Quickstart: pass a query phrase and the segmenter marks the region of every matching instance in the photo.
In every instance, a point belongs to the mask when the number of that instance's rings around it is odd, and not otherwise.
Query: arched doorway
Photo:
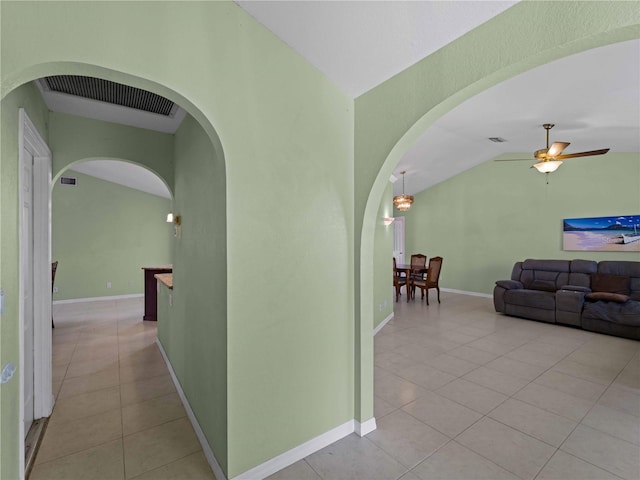
[[[361,189],[368,192],[355,202],[362,201],[362,224],[360,234],[359,266],[356,273],[359,277],[360,303],[361,379],[355,390],[360,389],[360,413],[363,420],[373,416],[373,368],[373,342],[370,336],[373,326],[373,283],[374,233],[379,220],[376,216],[388,180],[398,162],[420,136],[444,114],[468,98],[508,78],[553,60],[594,47],[637,37],[637,33],[626,27],[604,32],[582,31],[584,26],[577,22],[570,27],[577,38],[570,42],[565,38],[553,40],[548,44],[523,54],[522,45],[500,45],[501,56],[491,67],[481,66],[473,73],[457,69],[453,65],[466,65],[464,49],[474,50],[473,44],[495,43],[484,36],[488,31],[476,30],[454,43],[455,49],[444,48],[437,54],[427,58],[396,77],[359,98],[356,103],[356,135],[361,141],[356,143],[356,169],[361,167],[376,178]],[[532,6],[522,4],[509,10],[493,21],[496,25],[503,22],[511,28],[521,23],[520,14]],[[527,15],[522,27],[524,33],[532,17]],[[358,131],[358,108],[362,112],[363,120]],[[507,51],[511,51],[516,59],[508,59]],[[529,11],[530,15],[537,16],[541,11]],[[552,5],[551,9],[564,8],[560,5]],[[372,115],[372,112],[384,112],[384,115]],[[416,84],[425,85],[424,89],[416,88]],[[430,90],[427,85],[439,86]]]
[[[131,138],[118,127],[111,127],[110,133],[101,132],[100,126],[92,125],[89,130],[89,136],[83,125],[91,120],[65,118],[74,125],[67,124],[59,118],[46,121],[47,127],[51,127],[49,134],[49,141],[55,143],[59,140],[68,144],[63,148],[69,155],[56,155],[52,165],[48,164],[49,168],[53,170],[55,182],[68,172],[68,168],[92,157],[109,158],[128,157],[134,162],[161,176],[161,182],[170,198],[159,219],[161,226],[166,228],[166,215],[174,199],[173,188],[173,141],[148,142],[145,147],[133,146]],[[50,379],[51,375],[51,324],[50,315],[43,311],[37,326],[40,333],[37,337],[39,345],[48,345],[49,348],[35,348],[35,369],[43,374],[37,376],[34,385],[35,395],[34,402],[44,405],[37,412],[36,417],[47,416],[53,405],[52,392]],[[209,150],[217,152],[217,165],[224,164],[221,146],[214,131],[215,145],[211,145],[211,140],[198,139],[200,142],[209,143]],[[189,115],[189,131],[200,129],[207,139],[206,128],[201,126]],[[48,196],[50,188],[49,180],[43,181],[39,192]],[[20,443],[18,456],[21,460],[19,470],[24,473],[23,454],[24,444]],[[42,254],[47,256],[51,246],[42,244],[39,248]],[[26,435],[22,421],[19,439]],[[21,405],[24,392],[24,383],[20,389]],[[224,188],[217,188],[218,194],[224,195]],[[18,350],[25,351],[24,345],[21,341]],[[225,176],[218,173],[217,178],[224,180]],[[141,137],[148,138],[149,134],[140,133]],[[226,252],[222,249],[222,256],[226,258]],[[217,203],[224,209],[224,202]],[[107,281],[107,288],[111,287],[111,282]],[[45,67],[42,74],[48,74]],[[93,134],[93,141],[87,139]],[[48,322],[43,321],[45,317],[49,318]],[[78,139],[89,140],[84,143]],[[126,154],[127,148],[132,155]],[[70,73],[76,73],[72,67]],[[217,228],[221,233],[224,229]],[[117,130],[115,137],[113,129]],[[67,148],[73,143],[73,148]],[[162,151],[165,146],[166,154]],[[209,130],[213,130],[209,123]],[[51,278],[49,272],[46,277]],[[56,129],[62,125],[61,130]]]

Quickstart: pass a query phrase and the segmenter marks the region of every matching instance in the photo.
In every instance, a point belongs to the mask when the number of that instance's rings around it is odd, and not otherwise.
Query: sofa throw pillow
[[[596,301],[600,300],[609,301],[620,303],[624,303],[628,301],[630,297],[629,296],[615,293],[605,292],[593,292],[585,295],[586,300]]]
[[[606,274],[591,274],[591,290],[594,292],[603,292],[616,293],[624,295],[628,295],[630,292],[630,276],[625,276]]]

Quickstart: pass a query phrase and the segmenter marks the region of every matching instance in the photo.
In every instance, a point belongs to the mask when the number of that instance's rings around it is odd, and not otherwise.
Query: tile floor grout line
[[[118,320],[116,324],[118,361],[118,385],[119,389],[120,411],[121,433],[121,449],[122,467],[123,479],[127,479],[127,466],[125,450],[124,425],[124,411],[122,400],[122,393],[120,373],[121,362],[120,355],[120,323]]]

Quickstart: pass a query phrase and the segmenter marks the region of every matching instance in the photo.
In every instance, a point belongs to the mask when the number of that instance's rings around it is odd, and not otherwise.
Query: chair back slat
[[[429,265],[427,273],[427,284],[437,285],[442,265],[442,261],[443,261],[442,257],[434,257],[429,260]]]

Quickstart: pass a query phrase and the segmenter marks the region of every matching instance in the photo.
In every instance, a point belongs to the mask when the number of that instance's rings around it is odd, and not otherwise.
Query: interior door
[[[393,240],[393,256],[395,257],[398,264],[405,264],[405,217],[395,217],[393,224],[392,222],[394,235]]]
[[[24,344],[24,349],[22,353],[22,364],[24,380],[24,432],[26,436],[31,426],[34,416],[34,330],[33,259],[34,232],[33,223],[33,156],[28,150],[24,149],[24,161],[21,166],[22,202],[21,227],[21,243],[22,301],[24,316],[23,332]]]

